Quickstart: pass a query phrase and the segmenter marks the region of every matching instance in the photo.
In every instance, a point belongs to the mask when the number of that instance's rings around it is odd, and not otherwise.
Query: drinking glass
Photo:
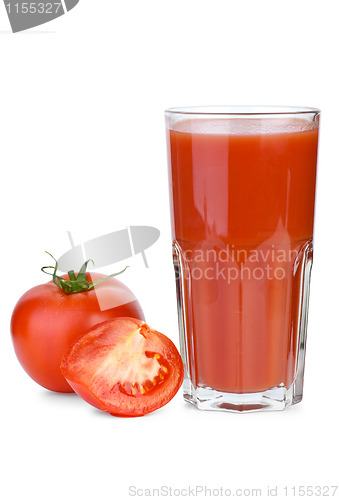
[[[172,232],[181,350],[185,365],[184,399],[201,409],[239,411],[281,410],[302,400],[310,278],[313,252],[313,230],[319,120],[319,109],[300,107],[227,106],[223,107],[192,107],[168,109],[165,113],[166,121]]]

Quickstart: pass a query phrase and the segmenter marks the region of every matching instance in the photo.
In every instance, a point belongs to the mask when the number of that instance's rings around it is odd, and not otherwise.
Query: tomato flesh
[[[118,416],[140,416],[153,411],[165,405],[177,392],[182,384],[184,372],[182,360],[178,351],[172,341],[164,335],[152,329],[145,322],[132,318],[115,318],[95,326],[66,352],[61,363],[61,371],[68,382],[79,395],[90,404],[102,410]]]

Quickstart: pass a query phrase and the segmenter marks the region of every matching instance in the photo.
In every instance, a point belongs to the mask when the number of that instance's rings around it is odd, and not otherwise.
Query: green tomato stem
[[[129,266],[126,266],[122,271],[112,274],[101,279],[93,283],[89,283],[86,279],[86,273],[87,267],[90,261],[94,264],[92,259],[87,260],[82,266],[80,270],[77,275],[75,273],[73,269],[68,272],[69,280],[57,275],[58,264],[56,259],[47,251],[45,252],[52,257],[55,262],[55,266],[45,266],[40,269],[45,273],[52,276],[54,284],[64,292],[69,295],[77,293],[86,292],[93,289],[97,285],[105,281],[110,278],[114,277],[123,273]],[[46,271],[46,269],[53,269],[53,273]]]

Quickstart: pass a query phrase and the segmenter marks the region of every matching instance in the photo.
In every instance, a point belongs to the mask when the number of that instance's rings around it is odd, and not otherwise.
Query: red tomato
[[[60,364],[64,352],[72,343],[94,325],[103,321],[120,316],[130,316],[145,319],[140,305],[133,293],[123,284],[115,278],[110,278],[88,291],[69,295],[55,285],[52,281],[35,287],[26,292],[19,300],[13,312],[11,324],[11,333],[16,354],[22,366],[32,379],[42,386],[50,390],[58,392],[74,392],[60,371]],[[101,279],[106,276],[98,273],[86,273],[86,280],[90,283]],[[110,309],[101,311],[95,290],[100,294],[100,303],[110,304]],[[63,279],[69,280],[68,276],[64,274]]]
[[[96,407],[113,415],[125,417],[133,417],[145,415],[163,406],[175,396],[183,381],[184,369],[181,357],[177,349],[171,340],[164,335],[152,329],[142,321],[130,318],[116,318],[94,326],[89,332],[71,346],[64,356],[61,365],[61,371],[75,391],[86,401]]]

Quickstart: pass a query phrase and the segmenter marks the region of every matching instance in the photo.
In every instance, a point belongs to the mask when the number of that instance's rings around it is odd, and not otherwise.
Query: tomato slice
[[[144,322],[140,320],[126,317],[113,319],[98,324],[89,330],[81,339],[74,343],[64,355],[61,365],[61,370],[64,376],[73,389],[86,401],[96,407],[113,415],[129,417],[145,415],[163,406],[175,396],[183,381],[184,369],[181,357],[173,342],[166,336],[152,329]]]

